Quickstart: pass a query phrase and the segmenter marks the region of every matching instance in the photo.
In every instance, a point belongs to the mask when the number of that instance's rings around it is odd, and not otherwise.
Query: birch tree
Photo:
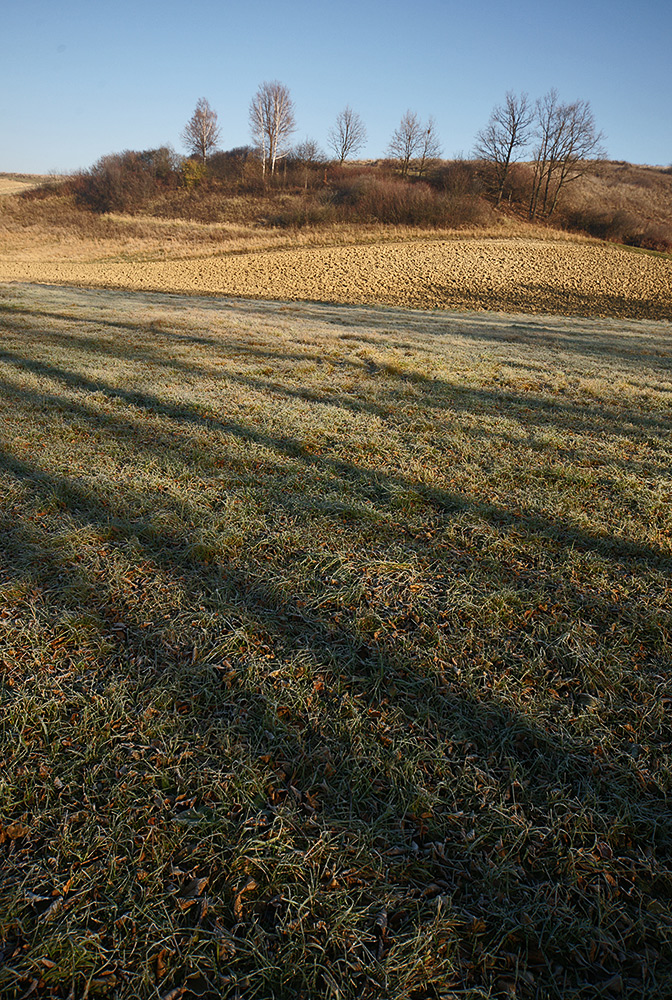
[[[252,137],[260,152],[262,163],[262,172],[264,179],[268,170],[272,178],[275,173],[277,160],[288,153],[288,141],[295,129],[294,105],[287,87],[277,81],[263,83],[251,101],[249,111],[249,119]]]
[[[181,133],[182,141],[191,154],[199,157],[204,165],[209,153],[215,149],[220,138],[220,131],[217,113],[211,108],[207,99],[201,98],[197,103],[196,108],[191,118]]]

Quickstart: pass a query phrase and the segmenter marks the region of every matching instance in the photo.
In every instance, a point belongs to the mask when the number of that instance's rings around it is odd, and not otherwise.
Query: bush
[[[562,224],[571,231],[582,232],[600,239],[640,248],[668,252],[672,252],[672,227],[668,224],[659,224],[648,222],[632,212],[622,209],[602,210],[587,205],[577,208],[565,209],[561,217]]]
[[[348,184],[341,185],[334,195],[334,201],[339,210],[339,216],[350,221],[375,222],[398,225],[441,227],[454,227],[467,224],[476,225],[483,224],[489,217],[489,209],[479,198],[471,195],[439,193],[426,183],[377,178],[369,176],[358,176]]]
[[[213,153],[208,160],[207,165],[208,177],[217,181],[236,186],[244,182],[247,164],[256,157],[251,146],[242,146],[226,151],[221,151]]]
[[[72,194],[72,182],[71,178],[51,177],[38,186],[29,188],[19,193],[18,197],[23,201],[43,201],[51,198],[55,195],[67,195]]]
[[[133,212],[142,207],[160,190],[172,187],[177,183],[177,164],[175,155],[167,146],[156,150],[128,151],[103,157],[91,168],[73,179],[72,185],[78,203],[98,213],[121,212]]]
[[[562,221],[565,227],[571,230],[586,233],[600,239],[618,242],[625,242],[630,235],[636,230],[638,223],[637,218],[627,211],[617,209],[609,211],[599,209],[588,206],[565,211]]]
[[[627,245],[667,253],[672,253],[672,226],[663,224],[647,224],[627,236],[623,241]]]
[[[484,189],[482,166],[481,161],[460,159],[447,163],[443,163],[430,172],[427,179],[431,186],[437,190],[451,195],[470,196],[480,196]]]
[[[200,160],[189,158],[182,163],[180,169],[180,183],[186,190],[191,191],[199,187],[202,183],[206,175],[206,166]]]
[[[311,199],[296,204],[287,206],[277,213],[270,216],[267,221],[271,225],[283,228],[300,228],[324,225],[335,221],[337,213],[334,205],[330,201],[325,202]]]

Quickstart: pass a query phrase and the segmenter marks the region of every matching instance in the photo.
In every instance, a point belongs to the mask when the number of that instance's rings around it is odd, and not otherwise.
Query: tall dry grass
[[[515,164],[505,201],[497,210],[488,195],[488,174],[473,160],[438,163],[423,181],[398,179],[388,163],[302,170],[296,166],[267,186],[259,185],[252,164],[241,157],[225,160],[200,183],[191,186],[166,180],[137,184],[137,171],[130,176],[126,210],[99,212],[90,210],[101,191],[95,186],[89,202],[81,192],[91,178],[54,179],[21,194],[0,198],[0,230],[26,241],[70,239],[144,243],[148,250],[183,246],[188,254],[215,243],[232,250],[276,246],[396,239],[427,233],[475,232],[527,236],[570,233],[666,252],[672,251],[672,174],[669,170],[618,163],[594,163],[579,180],[568,186],[556,214],[549,220],[532,225],[525,219],[530,165]]]

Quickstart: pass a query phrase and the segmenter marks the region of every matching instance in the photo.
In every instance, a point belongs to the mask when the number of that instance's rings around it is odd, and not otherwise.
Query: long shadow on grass
[[[389,417],[396,403],[405,399],[407,384],[414,387],[413,404],[431,411],[446,410],[453,413],[481,412],[514,417],[523,425],[551,429],[568,429],[579,433],[604,434],[627,436],[640,429],[662,436],[670,433],[669,421],[664,414],[637,414],[628,406],[619,409],[562,398],[544,399],[533,393],[514,392],[503,387],[491,388],[471,388],[457,382],[448,382],[391,364],[379,366],[362,359],[339,361],[371,376],[373,394],[383,394],[384,402],[302,388],[230,371],[224,373],[219,368],[167,357],[165,352],[157,349],[156,340],[175,336],[192,342],[191,336],[152,328],[146,323],[121,323],[115,324],[136,334],[134,345],[108,343],[72,334],[45,333],[43,338],[71,347],[78,347],[98,355],[101,351],[120,359],[132,357],[186,373],[208,375],[212,378],[241,384],[260,391],[268,391],[283,396]],[[322,362],[324,357],[313,351],[289,353],[275,350],[261,351],[236,341],[232,344],[216,338],[195,338],[197,342],[224,352],[225,356],[250,353],[274,359]],[[603,346],[591,348],[596,354],[611,358],[619,354],[618,343],[623,339],[608,335]],[[629,352],[619,351],[630,363],[638,357],[649,369],[651,362],[638,344]],[[44,311],[33,313],[28,309],[24,313],[74,322],[70,315]],[[576,353],[576,338],[570,338],[568,346]],[[461,338],[470,337],[469,331],[457,330]],[[34,371],[49,374],[48,370],[35,367]],[[31,361],[22,359],[25,366],[30,367]],[[423,390],[422,397],[417,395],[417,388]],[[18,358],[6,358],[20,364]],[[87,317],[79,322],[91,323]]]
[[[353,341],[358,338],[351,329],[363,328],[361,343],[380,342],[367,339],[367,331],[380,331],[390,346],[425,351],[423,341],[443,336],[497,345],[516,343],[537,347],[543,345],[591,358],[623,358],[631,367],[650,366],[653,358],[664,368],[669,369],[671,354],[666,336],[660,328],[670,317],[645,321],[635,316],[630,320],[534,316],[504,312],[475,312],[428,311],[392,307],[318,304],[296,302],[286,303],[229,298],[171,296],[166,294],[133,292],[133,302],[144,306],[175,310],[181,318],[188,317],[192,308],[225,315],[231,311],[248,316],[251,322],[286,319],[289,314],[297,320],[350,328],[345,338]],[[152,320],[136,323],[109,319],[101,315],[82,317],[49,309],[42,310],[11,303],[8,312],[43,316],[72,323],[104,325],[148,334],[152,332]],[[102,289],[84,290],[68,288],[68,299],[94,294],[110,310],[128,309],[129,293]],[[241,344],[241,351],[260,358],[307,359],[303,351],[289,352]],[[163,329],[161,325],[154,333],[171,340],[212,345],[217,339]],[[401,331],[413,334],[412,339],[389,341]],[[85,300],[81,307],[89,308]]]
[[[207,451],[216,464],[218,489],[251,491],[271,513],[282,508],[289,516],[365,520],[369,509],[358,505],[373,503],[380,516],[370,521],[369,532],[389,544],[399,544],[437,572],[449,567],[455,574],[476,572],[484,584],[496,591],[507,586],[515,591],[525,587],[555,600],[559,596],[558,583],[553,576],[540,578],[535,559],[528,559],[518,551],[513,568],[473,549],[467,552],[441,540],[434,531],[429,533],[405,523],[395,506],[397,479],[388,484],[377,475],[371,482],[368,470],[342,463],[344,476],[335,476],[331,465],[327,476],[317,458],[307,469],[299,446],[286,442],[284,451],[273,450],[278,458],[255,462],[253,475],[244,456],[229,454],[224,441],[212,441]],[[88,403],[0,382],[0,391],[17,406],[28,405],[32,412],[58,412],[60,420],[67,416],[72,430],[91,427],[123,447],[133,444],[134,458],[151,466],[158,459],[186,462],[197,470],[204,458],[204,441],[195,441],[187,424],[161,425],[159,429],[139,414],[137,420],[127,413],[103,411]],[[603,631],[627,623],[631,629],[639,619],[634,610],[620,607],[611,600],[591,599],[564,579],[560,592],[568,610],[599,620]],[[140,526],[149,533],[154,530],[153,514],[166,511],[172,502],[162,494],[152,499],[136,489],[133,493],[133,504]],[[480,507],[465,500],[457,507],[437,506],[430,498],[427,510],[438,522],[469,511],[481,520]],[[216,514],[209,505],[189,511],[193,529],[206,527]],[[118,512],[107,502],[109,518],[125,520],[125,502]],[[188,506],[182,503],[170,513],[178,521]],[[69,508],[77,493],[62,498]],[[261,539],[248,537],[245,543],[254,547]],[[560,566],[562,547],[554,556]],[[525,622],[519,622],[521,633],[526,634]],[[638,623],[646,634],[646,620]],[[516,530],[520,530],[521,520],[515,519]],[[277,487],[280,480],[286,484],[282,490]]]
[[[244,799],[234,821],[224,816],[225,801],[216,797],[191,804],[190,822],[221,852],[219,878],[226,882],[234,855],[255,847],[256,916],[280,935],[286,910],[276,899],[286,888],[273,861],[277,840],[258,838],[260,824],[274,831],[277,818],[291,828],[292,849],[308,857],[322,836],[353,836],[384,863],[363,868],[362,852],[340,852],[340,865],[348,861],[369,880],[365,892],[353,895],[361,920],[374,929],[382,900],[403,933],[416,920],[430,921],[431,897],[441,895],[455,934],[467,940],[474,920],[495,921],[493,968],[505,971],[511,950],[529,965],[529,948],[545,956],[536,974],[544,976],[544,961],[569,965],[570,948],[581,958],[578,978],[599,984],[625,965],[605,959],[599,970],[592,964],[581,937],[593,903],[586,881],[600,890],[602,866],[592,848],[601,837],[620,849],[620,871],[637,874],[622,908],[636,908],[644,878],[664,884],[627,843],[651,842],[664,854],[669,847],[670,827],[662,792],[638,786],[634,774],[610,761],[596,768],[592,745],[551,732],[489,697],[479,702],[457,682],[440,682],[420,656],[411,663],[403,642],[387,647],[362,637],[353,619],[335,623],[327,613],[304,609],[298,600],[263,584],[262,578],[235,564],[208,565],[190,555],[188,524],[160,530],[135,513],[138,498],[127,490],[105,502],[82,486],[5,454],[1,466],[43,503],[57,497],[74,523],[100,530],[115,524],[119,546],[132,541],[138,562],[152,560],[196,606],[219,606],[225,620],[208,638],[202,667],[190,657],[190,638],[176,651],[170,627],[153,629],[151,643],[160,650],[150,681],[154,699],[164,687],[176,707],[207,685],[209,695],[176,724],[176,737],[217,755],[225,731],[229,750],[220,768],[271,769],[267,800]],[[3,553],[10,565],[17,562],[54,612],[74,603],[104,617],[109,582],[85,579],[81,568],[62,558],[47,534],[14,516],[3,532]],[[147,657],[147,641],[135,599],[116,592],[109,627],[123,614],[125,626],[107,666],[137,680],[132,664]],[[217,690],[216,660],[209,660],[232,627],[261,631],[273,655],[270,661],[249,651],[231,659],[226,675],[233,687]],[[297,656],[313,682],[314,702],[292,703],[292,692],[278,689],[271,677],[284,669],[298,687]],[[88,789],[87,808],[103,807],[111,788]],[[548,894],[561,889],[565,903],[555,918],[548,919]],[[495,943],[508,929],[514,940],[503,956]],[[532,927],[514,944],[524,910]],[[577,852],[588,854],[583,866],[577,862]]]
[[[356,413],[369,413],[384,417],[390,416],[390,407],[372,401],[330,392],[326,393],[280,383],[232,371],[223,372],[220,366],[181,361],[175,358],[167,357],[165,352],[151,346],[139,347],[137,339],[133,343],[106,341],[91,337],[81,337],[74,334],[58,334],[51,332],[40,334],[40,343],[53,343],[70,350],[86,351],[97,358],[103,353],[109,357],[127,361],[131,360],[145,362],[152,366],[178,372],[194,377],[205,377],[211,381],[243,386],[264,393],[273,393],[286,398],[293,398],[328,406],[337,406]],[[44,374],[61,381],[66,371],[62,369],[52,369],[42,362],[23,358],[5,351],[0,351],[0,359],[39,374]],[[237,353],[237,344],[219,350],[228,361]],[[322,363],[323,358],[309,355],[301,360],[313,359]],[[366,371],[367,365],[363,362],[355,367]],[[84,381],[80,387],[96,391]]]
[[[425,391],[420,397],[415,391],[410,399],[418,411],[428,414],[444,411],[452,415],[497,416],[505,415],[531,430],[570,430],[576,434],[621,436],[629,445],[633,436],[647,435],[647,440],[665,442],[670,436],[670,423],[665,416],[639,416],[626,407],[620,411],[568,401],[551,401],[498,389],[476,389],[406,373],[388,366],[382,376],[390,385],[372,385],[373,392],[383,395],[384,402],[329,392],[305,389],[251,376],[171,359],[164,360],[161,352],[103,344],[94,339],[63,336],[63,346],[83,348],[98,357],[102,351],[108,356],[126,360],[131,355],[141,360],[191,375],[202,375],[219,382],[244,386],[260,393],[272,393],[282,399],[297,399],[327,407],[338,407],[353,413],[370,413],[384,419],[392,419],[397,405],[409,403],[403,383],[420,384]],[[0,351],[0,360],[86,392],[103,392],[109,397],[121,399],[180,420],[188,412],[194,420],[203,419],[195,407],[176,409],[173,404],[161,403],[158,397],[131,390],[122,390],[103,380],[95,379],[7,351]],[[665,464],[665,456],[645,462],[624,455],[612,461],[628,471],[652,474]],[[482,428],[470,426],[469,435],[490,440],[494,437],[518,446],[521,441],[510,433],[492,427]],[[577,441],[568,449],[574,457],[581,455],[581,445]],[[553,447],[554,458],[564,453],[562,448]]]
[[[568,522],[546,516],[529,509],[510,510],[501,505],[473,501],[457,493],[379,470],[365,467],[324,455],[313,454],[298,441],[287,436],[274,437],[237,421],[224,421],[202,414],[196,405],[188,406],[162,400],[154,394],[116,387],[101,379],[92,379],[34,360],[28,360],[2,350],[0,358],[34,373],[50,377],[74,389],[99,392],[177,423],[222,431],[238,439],[263,445],[271,450],[294,459],[309,467],[338,476],[354,484],[366,499],[377,500],[392,488],[418,491],[424,500],[443,514],[470,511],[493,524],[521,529],[549,538],[561,546],[595,551],[628,563],[635,559],[661,569],[672,567],[672,557],[664,549],[606,535],[596,535]]]
[[[172,532],[158,526],[151,516],[140,513],[149,506],[144,492],[133,492],[127,485],[122,496],[103,499],[92,494],[85,485],[52,475],[8,454],[3,454],[2,466],[14,476],[37,487],[46,499],[56,497],[80,525],[113,526],[124,533],[130,531],[145,545],[153,560],[169,569],[179,564],[189,568],[194,560],[189,554],[190,547],[180,525],[180,518],[186,509],[183,504],[173,504],[173,521],[179,526]],[[240,587],[226,572],[223,576],[216,570],[218,588],[225,587],[241,594],[250,593],[251,582],[247,577]],[[342,631],[340,626],[330,629],[323,648],[332,648],[337,637]],[[172,502],[160,493],[149,505],[155,509],[170,507]],[[125,433],[133,436],[131,428],[123,421],[114,421],[115,431],[122,427]],[[263,585],[257,582],[264,600],[275,600]],[[300,620],[306,621],[306,611],[299,613]],[[352,475],[353,467],[345,465],[348,475]],[[429,551],[431,546],[424,544],[425,551]],[[136,511],[135,516],[129,516],[130,511]],[[200,577],[203,571],[201,566],[198,571]],[[253,598],[255,606],[260,602]],[[375,492],[374,498],[381,498]]]
[[[517,990],[551,989],[555,977],[587,994],[620,972],[635,995],[663,995],[665,982],[642,984],[641,950],[662,945],[650,901],[669,894],[670,827],[663,793],[622,760],[603,760],[592,742],[509,708],[493,691],[467,689],[445,663],[437,669],[435,639],[416,628],[377,638],[361,626],[362,607],[311,604],[280,582],[294,554],[275,553],[266,565],[260,557],[200,559],[192,544],[196,508],[139,485],[100,489],[55,473],[8,451],[1,458],[5,476],[20,484],[27,498],[6,513],[2,541],[7,577],[26,584],[40,611],[62,625],[63,615],[88,609],[110,651],[88,638],[89,652],[97,651],[98,695],[107,679],[126,678],[138,718],[155,702],[170,720],[171,738],[194,755],[190,766],[227,779],[231,770],[258,776],[253,795],[249,779],[234,804],[216,785],[185,810],[174,790],[151,780],[140,794],[143,807],[157,794],[161,803],[141,821],[140,838],[175,824],[190,831],[179,840],[211,844],[214,891],[228,902],[220,914],[227,930],[263,927],[275,941],[285,939],[291,922],[306,909],[337,924],[328,886],[340,881],[351,928],[362,930],[355,954],[375,979],[387,965],[389,945],[440,925],[464,949],[458,964],[473,985],[520,966],[535,972],[537,986]],[[296,492],[269,500],[267,510],[311,509],[298,493],[302,478],[326,491],[327,512],[339,518],[348,505],[338,493],[388,509],[391,490],[418,492],[431,515],[447,522],[455,513],[543,535],[567,550],[582,545],[632,569],[632,558],[656,570],[668,568],[670,558],[661,550],[593,536],[534,513],[474,503],[457,494],[327,456],[313,455],[294,439],[270,436],[244,424],[210,419],[194,407],[167,404],[152,394],[125,390],[49,366],[29,369],[78,389],[92,389],[166,419],[170,428],[154,441],[126,416],[96,414],[87,403],[12,387],[13,403],[40,404],[122,439],[137,438],[143,458],[175,446],[197,467],[189,432],[211,430],[270,449],[269,473],[291,472]],[[148,604],[106,570],[105,559],[119,553],[136,567],[155,566],[170,584],[169,617],[144,628]],[[77,555],[65,555],[61,534],[87,528],[108,539],[97,576]],[[394,542],[432,557],[432,543],[410,539],[398,520],[354,539],[385,555]],[[363,996],[370,987],[345,961],[346,946],[336,933],[322,943],[343,988]],[[110,793],[122,795],[112,766],[99,789],[87,783],[88,804],[104,815]],[[239,486],[264,492],[256,474],[231,456]],[[310,898],[296,873],[296,860],[320,883],[317,895]],[[128,752],[113,729],[106,737],[120,772]],[[234,905],[243,872],[257,883],[249,892],[250,906]],[[42,843],[35,851],[46,884],[52,847]],[[215,615],[205,631],[191,622],[203,608]],[[105,918],[122,916],[127,901],[116,895]],[[484,652],[509,657],[505,643],[496,638]],[[647,959],[664,976],[668,953]],[[624,915],[637,930],[615,932]],[[50,653],[37,661],[47,677]],[[108,897],[107,874],[96,890]],[[491,580],[482,564],[476,564],[484,584]],[[487,647],[487,626],[476,627]],[[41,528],[43,508],[53,513]],[[200,931],[216,934],[206,920]],[[298,947],[290,962],[303,960]]]

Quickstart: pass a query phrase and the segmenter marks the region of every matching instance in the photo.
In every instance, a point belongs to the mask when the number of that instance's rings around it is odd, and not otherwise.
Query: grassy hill
[[[252,302],[7,285],[0,292],[1,428],[0,647],[3,765],[0,775],[0,991],[3,997],[268,998],[651,998],[672,994],[670,762],[672,521],[670,507],[672,352],[669,324]]]
[[[507,311],[657,319],[672,318],[671,242],[672,224],[672,174],[661,169],[618,164],[596,164],[568,190],[552,219],[528,221],[525,196],[529,167],[518,165],[502,207],[496,209],[478,163],[439,163],[427,183],[397,178],[388,164],[352,164],[307,172],[296,167],[265,188],[254,174],[255,162],[213,164],[195,185],[175,173],[154,177],[139,154],[124,154],[79,177],[49,182],[23,194],[0,198],[0,280],[301,300],[408,305],[424,308],[499,309]]]
[[[477,161],[440,161],[426,178],[402,181],[385,161],[305,168],[295,165],[269,185],[262,185],[255,160],[238,160],[222,153],[205,174],[185,177],[178,170],[158,175],[143,163],[126,163],[122,155],[106,166],[97,165],[90,172],[63,179],[53,178],[35,187],[35,179],[0,174],[0,194],[25,188],[22,197],[0,199],[0,227],[9,231],[28,228],[109,237],[119,234],[122,218],[125,237],[184,239],[190,237],[217,243],[258,239],[260,233],[293,232],[331,233],[341,240],[355,240],[367,232],[403,228],[431,231],[501,229],[526,235],[541,228],[574,232],[668,253],[672,250],[672,169],[606,161],[587,165],[583,175],[567,186],[554,215],[528,223],[527,208],[532,165],[515,164],[504,202],[498,210],[489,194],[487,173]]]

